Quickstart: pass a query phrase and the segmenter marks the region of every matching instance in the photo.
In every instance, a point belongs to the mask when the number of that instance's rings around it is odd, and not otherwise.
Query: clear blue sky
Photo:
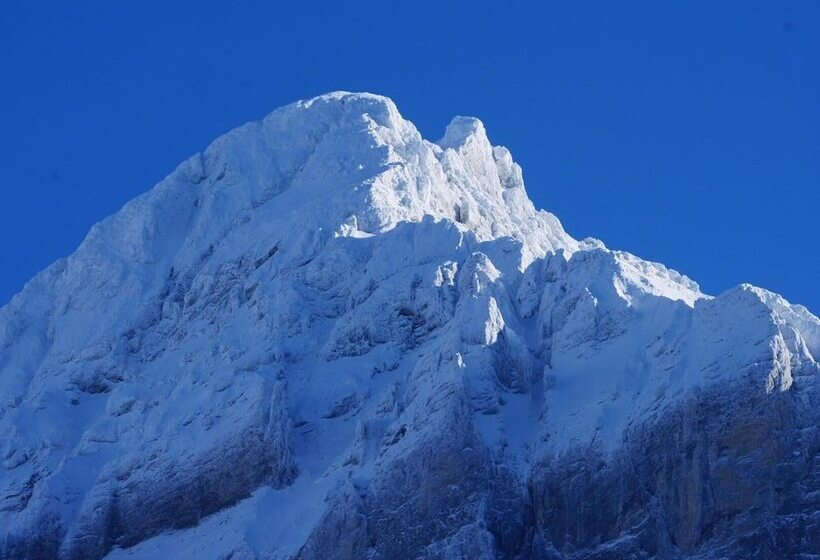
[[[556,213],[573,236],[598,236],[608,244],[669,265],[693,277],[712,294],[744,281],[762,285],[820,313],[820,3],[816,1],[576,2],[524,3],[386,2],[48,2],[8,0],[0,9],[0,303],[7,301],[34,273],[75,249],[91,225],[158,181],[186,157],[204,148],[215,136],[288,102],[336,89],[365,90],[390,95],[427,138],[437,139],[452,115],[474,115],[484,120],[492,141],[509,146],[523,167],[528,189],[536,205]]]

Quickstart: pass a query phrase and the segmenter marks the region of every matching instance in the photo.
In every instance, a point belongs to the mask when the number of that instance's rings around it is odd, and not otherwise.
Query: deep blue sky
[[[820,1],[766,1],[711,2],[562,2],[536,8],[520,3],[326,2],[2,2],[0,18],[0,305],[34,273],[75,249],[91,225],[158,181],[186,157],[204,148],[217,135],[291,101],[336,89],[365,90],[390,95],[427,138],[437,139],[453,114],[474,115],[484,120],[492,141],[509,146],[523,167],[528,189],[536,205],[555,212],[573,236],[597,236],[610,245],[665,263],[693,277],[711,294],[743,281],[762,285],[820,313],[820,249]]]

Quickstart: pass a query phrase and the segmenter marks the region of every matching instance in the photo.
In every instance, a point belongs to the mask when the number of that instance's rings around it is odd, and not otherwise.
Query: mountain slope
[[[505,148],[491,146],[480,120],[456,117],[438,143],[427,142],[387,98],[368,94],[334,93],[290,105],[227,134],[92,230],[75,253],[38,274],[0,313],[0,429],[7,435],[0,450],[0,557],[9,558],[673,558],[794,558],[820,550],[820,474],[817,385],[820,321],[807,310],[747,284],[711,298],[689,279],[660,265],[569,236],[551,213],[536,211],[526,195],[520,169]]]

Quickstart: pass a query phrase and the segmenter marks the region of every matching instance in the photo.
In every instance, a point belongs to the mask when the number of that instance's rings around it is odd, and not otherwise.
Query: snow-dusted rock
[[[38,274],[0,313],[0,543],[1,558],[481,558],[800,558],[820,551],[819,320],[804,308],[748,284],[709,298],[686,276],[591,240],[575,241],[548,212],[537,211],[526,196],[521,170],[506,148],[492,146],[480,120],[456,116],[438,143],[427,142],[384,96],[339,92],[289,105],[227,134],[92,230],[75,253]]]

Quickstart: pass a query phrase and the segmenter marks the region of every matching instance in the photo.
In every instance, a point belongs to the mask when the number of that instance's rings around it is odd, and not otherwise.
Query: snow
[[[590,444],[608,454],[618,449],[630,423],[655,417],[696,390],[757,375],[761,392],[787,391],[818,368],[820,321],[806,309],[746,284],[712,299],[685,275],[591,240],[577,241],[566,233],[556,216],[535,208],[526,194],[522,172],[506,148],[491,145],[481,120],[456,116],[436,144],[425,140],[389,99],[377,95],[336,92],[286,106],[225,135],[181,165],[157,186],[93,227],[77,251],[39,274],[0,313],[0,430],[8,435],[0,449],[0,543],[35,538],[57,526],[62,555],[120,558],[290,557],[301,548],[340,495],[376,487],[392,466],[436,442],[457,418],[460,437],[479,439],[489,452],[524,477],[539,460]],[[186,511],[183,521],[169,519],[154,502]],[[219,499],[198,491],[204,482],[221,481]]]

